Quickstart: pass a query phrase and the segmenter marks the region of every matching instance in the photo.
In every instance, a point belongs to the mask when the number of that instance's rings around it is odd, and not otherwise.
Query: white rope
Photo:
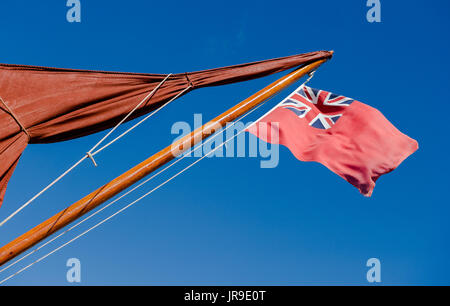
[[[192,163],[165,181],[142,196],[111,215],[62,245],[33,262],[6,278],[0,281],[0,285],[21,273],[55,253],[61,249],[82,237],[88,233],[134,205],[148,196],[174,179],[225,145],[230,141],[234,139],[244,132],[252,127],[257,123],[264,118],[283,102],[282,100],[275,106],[254,122],[249,127],[245,128],[218,146],[196,161]],[[0,273],[13,266],[57,239],[94,216],[124,197],[142,186],[161,173],[165,171],[186,157],[187,155],[184,156],[135,187],[120,197],[94,213],[46,243],[0,271]],[[231,126],[227,126],[226,129],[222,129],[222,131],[206,142],[197,147],[194,151],[202,147],[214,138],[227,130]],[[307,84],[313,77],[315,70],[309,73],[309,77],[300,87],[300,88]],[[266,101],[255,108],[240,118],[241,120],[263,105]],[[230,125],[233,126],[237,121]],[[191,148],[190,152],[193,152]]]
[[[96,155],[129,133],[142,124],[150,118],[155,114],[172,102],[181,96],[187,91],[191,89],[192,87],[190,84],[189,86],[179,93],[177,95],[167,102],[162,106],[154,111],[150,114],[145,117],[138,122],[127,130],[106,144],[102,147],[98,149],[94,152],[91,154],[94,156]]]
[[[112,129],[96,144],[87,152],[91,153],[107,139],[113,132],[131,116],[142,104],[152,97],[156,92],[167,80],[172,74],[168,74],[165,79],[159,83],[157,87],[156,87],[139,103]]]
[[[188,152],[164,168],[142,182],[105,206],[90,215],[81,221],[64,231],[60,234],[54,237],[42,245],[0,270],[0,274],[1,273],[7,270],[25,259],[61,237],[79,226],[95,216],[123,198],[130,194],[141,187],[149,182],[153,179],[178,163],[188,156],[188,155],[193,153],[215,139],[218,136],[222,134],[237,123],[237,120],[230,125],[227,125],[225,129],[223,129],[216,134],[210,138],[203,142],[198,146],[194,148],[190,148]],[[264,104],[260,104],[255,108],[241,117],[239,120],[243,119],[255,111]]]
[[[156,92],[172,74],[170,74],[156,87],[131,111],[110,131],[96,144],[78,161],[62,174],[53,181],[34,196],[10,215],[0,223],[0,227],[10,220],[21,211],[28,206],[44,193],[52,187],[71,172],[85,160],[88,158],[91,159],[94,165],[97,166],[94,157],[96,155],[117,141],[140,125],[176,99],[192,87],[189,86],[159,108],[155,110],[145,117],[145,118],[134,125],[129,129],[102,147],[93,153],[93,151],[98,147],[121,125],[145,102],[152,97]]]
[[[91,231],[140,201],[172,180],[206,157],[211,153],[215,151],[243,132],[241,130],[240,132],[199,160],[187,167],[156,187],[146,194],[115,213],[79,235],[35,261],[26,266],[8,277],[0,281],[0,285],[21,273],[50,256],[59,250],[85,235]],[[158,172],[121,196],[84,219],[68,229],[27,254],[4,268],[0,272],[1,273],[12,267],[43,248],[90,219],[126,196],[144,185],[188,156],[187,153],[175,161],[168,166]],[[191,148],[188,152],[192,153],[199,149],[236,124],[234,121],[233,124],[229,125],[211,138],[194,149]],[[240,118],[240,121],[263,105],[261,104]]]

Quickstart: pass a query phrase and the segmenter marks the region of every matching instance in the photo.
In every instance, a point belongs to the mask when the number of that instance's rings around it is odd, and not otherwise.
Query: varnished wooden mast
[[[0,249],[0,266],[12,259],[64,227],[115,196],[176,157],[175,150],[179,155],[194,145],[207,138],[226,124],[226,123],[231,122],[295,82],[310,72],[316,69],[328,59],[324,59],[306,65],[292,72],[271,84],[238,104],[206,124],[167,147],[100,188],[73,204],[54,216],[35,227],[6,245]]]

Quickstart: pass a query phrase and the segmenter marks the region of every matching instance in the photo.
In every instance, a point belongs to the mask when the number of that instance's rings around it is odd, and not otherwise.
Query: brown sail
[[[158,74],[143,74],[79,70],[0,64],[0,206],[3,201],[6,187],[23,151],[29,143],[49,143],[67,140],[87,135],[107,129],[115,125],[162,81],[168,75]],[[129,119],[144,115],[160,107],[166,102],[190,86],[189,91],[197,88],[222,85],[254,79],[330,57],[332,53],[325,51],[304,54],[195,72],[170,75],[168,79],[148,102],[142,105]]]

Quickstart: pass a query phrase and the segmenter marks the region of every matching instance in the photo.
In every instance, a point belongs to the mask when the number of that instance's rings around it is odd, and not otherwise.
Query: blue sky
[[[253,285],[366,284],[366,260],[379,257],[382,267],[382,284],[449,285],[449,207],[447,197],[449,164],[447,160],[448,142],[447,120],[436,116],[448,113],[449,39],[448,1],[382,1],[382,23],[371,24],[366,21],[366,1],[140,1],[82,1],[82,23],[73,25],[66,21],[66,0],[55,1],[1,1],[0,6],[0,62],[73,68],[158,73],[173,73],[204,69],[318,50],[335,50],[335,57],[319,70],[310,85],[357,99],[379,109],[399,129],[419,141],[420,149],[397,169],[379,180],[372,199],[364,198],[349,184],[319,164],[298,162],[285,147],[281,149],[279,166],[274,169],[261,169],[256,158],[215,158],[205,160],[134,207],[10,281],[8,285],[66,285],[66,261],[70,258],[79,258],[82,265],[82,285]],[[171,125],[178,120],[193,122],[193,113],[202,113],[205,119],[212,118],[280,76],[276,75],[245,83],[197,90],[175,102],[131,135],[97,157],[99,168],[85,163],[27,210],[0,230],[0,244],[4,244],[172,142]],[[28,146],[11,181],[0,215],[1,220],[28,199],[85,153],[103,134],[58,144]],[[73,233],[42,251],[42,255],[115,211],[181,169],[181,165],[138,192],[125,199]]]

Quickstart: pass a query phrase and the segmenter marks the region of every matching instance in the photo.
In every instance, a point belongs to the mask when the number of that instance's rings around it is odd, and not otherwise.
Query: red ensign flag
[[[317,90],[306,86],[301,86],[283,101],[271,112],[247,130],[266,142],[284,145],[301,161],[315,161],[321,163],[356,187],[366,196],[371,196],[377,179],[382,175],[395,169],[401,162],[418,149],[418,143],[398,130],[377,110],[358,101],[321,90]]]

